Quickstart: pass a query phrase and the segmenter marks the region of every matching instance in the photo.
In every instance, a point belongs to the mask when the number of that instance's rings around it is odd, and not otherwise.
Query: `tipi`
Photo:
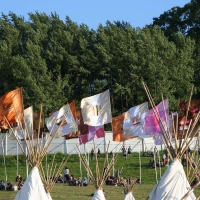
[[[52,191],[53,187],[55,184],[57,180],[59,175],[63,169],[66,164],[68,159],[63,158],[62,161],[58,167],[56,162],[55,164],[55,158],[56,154],[54,154],[53,159],[50,165],[48,163],[48,166],[46,170],[46,175],[45,177],[45,172],[44,168],[41,163],[39,169],[41,178],[46,192],[49,200],[52,200],[50,193]]]
[[[184,196],[190,189],[190,185],[187,179],[185,172],[181,163],[181,159],[183,155],[187,150],[192,141],[194,135],[193,131],[200,117],[199,112],[194,121],[190,120],[189,126],[183,130],[182,138],[179,140],[177,139],[178,131],[178,126],[177,124],[175,129],[175,123],[178,124],[178,119],[175,122],[173,115],[172,116],[173,125],[172,128],[172,132],[174,135],[174,144],[172,143],[172,139],[170,133],[169,127],[164,126],[157,110],[155,106],[154,102],[146,85],[143,83],[146,92],[150,102],[155,114],[156,118],[159,123],[159,125],[163,131],[162,134],[162,139],[165,146],[172,160],[172,162],[166,171],[152,191],[147,199],[154,200],[181,200]],[[192,191],[186,200],[197,200],[193,192]],[[186,124],[187,118],[187,113],[186,115],[184,125]],[[190,98],[191,101],[191,95]]]
[[[106,160],[108,156],[108,149],[107,149],[105,158],[104,163],[103,170],[100,172],[98,161],[98,159],[96,151],[95,150],[96,168],[96,177],[94,177],[93,173],[84,155],[82,155],[78,147],[77,148],[77,152],[83,164],[91,179],[94,185],[96,190],[92,198],[92,200],[104,200],[106,199],[104,194],[103,187],[104,184],[106,180],[109,175],[110,171],[112,167],[116,162],[118,157],[118,154],[117,154],[114,156],[112,158],[109,164],[106,167]],[[96,149],[95,147],[95,143],[94,145],[94,149]],[[109,148],[109,143],[108,146]]]
[[[41,108],[40,114],[40,118],[38,126],[38,130],[36,140],[35,137],[35,133],[33,132],[30,133],[25,122],[25,119],[23,119],[25,128],[20,131],[22,132],[24,139],[25,144],[23,147],[18,137],[13,133],[14,137],[15,136],[18,143],[28,162],[32,169],[23,186],[16,196],[14,200],[49,200],[48,196],[46,192],[40,176],[39,169],[38,169],[43,159],[46,154],[49,147],[65,119],[65,117],[55,133],[46,135],[46,137],[43,137],[43,134],[40,134],[40,124],[41,119],[42,109]]]
[[[125,184],[124,192],[125,196],[124,195],[124,200],[135,200],[135,199],[132,192],[134,186],[137,182],[136,178],[135,180],[131,180],[131,181]]]

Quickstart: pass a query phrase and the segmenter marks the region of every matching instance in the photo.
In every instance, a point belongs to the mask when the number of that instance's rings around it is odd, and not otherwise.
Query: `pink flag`
[[[165,100],[157,105],[155,108],[157,112],[156,113],[154,109],[149,110],[145,118],[144,130],[144,134],[148,135],[155,134],[159,134],[163,132],[162,125],[162,124],[164,125],[164,129],[167,130],[166,128],[167,126],[167,122],[169,121],[168,116],[169,116],[169,112],[168,99]]]
[[[96,139],[100,138],[105,137],[105,135],[104,126],[89,126],[88,134],[82,135],[80,135],[79,140],[80,145],[83,144],[87,143],[88,142],[94,140],[92,139]]]

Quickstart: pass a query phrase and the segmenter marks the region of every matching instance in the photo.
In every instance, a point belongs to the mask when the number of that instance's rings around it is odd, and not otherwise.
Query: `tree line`
[[[148,101],[148,99],[142,84],[142,80],[146,83],[156,103],[161,101],[161,95],[163,92],[164,98],[169,98],[170,106],[170,110],[177,111],[177,105],[179,101],[188,99],[192,84],[198,84],[194,93],[198,96],[200,89],[198,85],[199,79],[199,75],[196,74],[198,66],[197,58],[196,54],[197,48],[196,40],[186,35],[179,31],[174,31],[172,40],[166,33],[166,30],[162,30],[161,25],[154,20],[155,24],[150,25],[143,28],[134,28],[129,23],[122,21],[111,22],[107,21],[105,26],[100,24],[97,30],[90,29],[86,24],[79,25],[73,21],[67,16],[65,21],[61,20],[57,14],[53,13],[49,16],[44,13],[29,13],[29,21],[11,12],[8,15],[2,14],[0,18],[0,96],[18,87],[23,87],[24,107],[32,106],[37,111],[42,103],[46,115],[58,109],[66,103],[74,100],[79,108],[81,99],[90,96],[97,94],[109,89],[111,94],[111,101],[113,117],[118,115],[132,107]]]

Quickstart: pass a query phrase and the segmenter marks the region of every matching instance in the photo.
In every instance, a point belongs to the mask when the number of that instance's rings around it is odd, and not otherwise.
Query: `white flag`
[[[19,139],[24,139],[24,136],[27,137],[32,135],[33,133],[33,110],[32,106],[29,107],[24,110],[24,117],[22,121],[17,123],[17,127],[10,129],[9,128],[10,139],[17,139],[14,137],[17,137]]]
[[[74,118],[71,112],[69,105],[68,104],[64,106],[57,111],[53,113],[50,117],[46,118],[45,117],[45,122],[48,129],[50,133],[54,135],[57,131],[57,137],[63,136],[64,135],[69,134],[73,132],[78,131],[77,126],[75,122]],[[62,123],[62,124],[60,127],[60,123]]]
[[[145,137],[143,133],[143,129],[144,121],[146,115],[148,111],[148,102],[146,102],[142,104],[131,108],[125,113],[124,114],[124,121],[123,125],[124,137],[126,138],[132,136],[134,136]]]
[[[112,121],[111,109],[110,98],[110,94],[109,90],[99,94],[82,99],[81,104],[81,110],[83,118],[84,123],[90,126],[101,126],[105,124],[113,122]]]

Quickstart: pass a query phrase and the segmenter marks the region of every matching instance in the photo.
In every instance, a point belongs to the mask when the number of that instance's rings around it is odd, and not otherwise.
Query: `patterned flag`
[[[104,92],[93,96],[82,99],[81,104],[81,110],[83,118],[84,123],[90,126],[101,126],[108,123],[111,123],[112,119],[111,110],[110,98],[110,94],[109,90],[108,90]]]
[[[73,116],[77,124],[78,127],[78,121],[77,114],[78,116],[77,112],[79,111],[76,110],[75,103],[74,101],[73,101],[69,103],[70,108]],[[77,131],[64,135],[65,139],[67,140],[75,138],[78,138],[79,137],[79,133],[80,132]]]
[[[164,133],[162,134],[154,134],[153,136],[154,144],[156,145],[160,145],[165,144],[163,140],[163,136],[166,131],[168,135],[169,136],[164,137],[168,140],[170,139],[173,144],[174,142],[174,141],[172,133],[172,125],[173,127],[172,119],[178,115],[176,112],[174,113],[173,114],[168,116],[168,126]],[[174,123],[176,123],[175,121]]]
[[[24,109],[23,103],[22,88],[18,88],[18,89],[11,91],[7,93],[0,98],[0,127],[5,129],[9,129],[9,123],[13,128],[13,124],[16,124],[16,122],[22,121],[23,117]]]
[[[71,112],[69,105],[68,104],[64,106],[59,110],[53,113],[50,117],[46,118],[45,117],[45,122],[48,129],[50,133],[54,135],[57,131],[57,137],[60,137],[67,134],[77,131],[77,126],[74,118]]]
[[[81,135],[84,135],[89,133],[89,126],[85,124],[84,124],[82,115],[81,110],[82,109],[77,109],[76,112],[76,122],[78,125],[78,131],[76,132],[71,133],[71,134],[63,136],[67,139],[66,140],[68,139],[77,138]]]
[[[146,115],[148,111],[148,102],[146,102],[142,104],[131,108],[125,113],[124,114],[124,121],[123,125],[124,137],[126,138],[130,136],[135,136],[144,137],[143,131],[143,127]]]
[[[134,136],[130,136],[126,138],[124,136],[123,127],[124,117],[123,115],[119,115],[119,116],[112,118],[112,127],[113,137],[113,141],[120,142],[130,139],[134,138]]]
[[[144,130],[144,134],[149,135],[156,134],[160,134],[166,130],[167,130],[167,123],[169,119],[168,120],[169,112],[168,99],[165,100],[157,105],[156,107],[155,105],[155,110],[158,112],[154,112],[154,110],[152,109],[149,111],[148,112],[145,118]],[[164,127],[162,126],[163,123]],[[164,128],[164,131],[163,129]]]
[[[24,117],[22,121],[17,123],[17,127],[15,127],[11,129],[9,129],[10,139],[17,139],[14,137],[17,137],[19,139],[24,139],[24,136],[28,137],[28,134],[30,137],[33,133],[33,110],[32,106],[29,107],[24,110]]]
[[[80,135],[79,140],[80,145],[83,144],[87,143],[88,142],[94,140],[92,139],[96,139],[100,138],[105,137],[105,135],[104,126],[87,126],[89,127],[89,131],[88,134]]]
[[[193,126],[199,111],[200,107],[200,99],[197,100],[185,101],[183,101],[178,103],[178,107],[179,109],[182,113],[178,115],[178,133],[177,138],[180,139],[184,139],[184,138],[189,127],[189,124],[191,120],[191,124],[190,129],[192,129]],[[198,135],[199,124],[200,120],[199,120],[197,124],[195,126],[193,130],[191,130],[188,131],[191,132],[190,138]],[[176,127],[176,122],[175,125]],[[187,115],[185,114],[187,113]],[[185,117],[187,116],[187,118]],[[187,112],[188,111],[188,114]]]

